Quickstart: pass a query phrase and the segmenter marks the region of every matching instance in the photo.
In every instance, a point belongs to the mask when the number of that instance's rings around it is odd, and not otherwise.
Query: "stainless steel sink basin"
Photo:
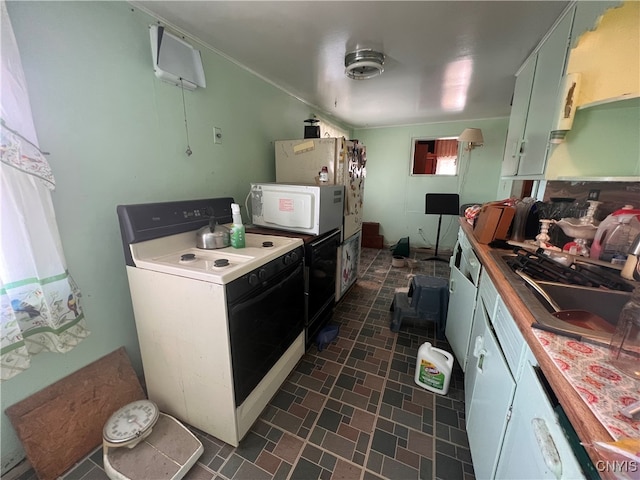
[[[492,256],[504,275],[533,315],[538,323],[553,330],[597,341],[601,343],[608,344],[614,330],[622,308],[631,296],[631,292],[626,292],[558,283],[538,280],[534,282],[563,310],[585,310],[606,320],[598,327],[583,328],[550,315],[554,310],[547,300],[521,278],[507,265],[506,261],[511,255],[504,252],[493,251]]]
[[[615,328],[620,312],[631,296],[631,292],[624,292],[579,286],[562,284],[554,282],[540,281],[535,281],[562,310],[585,310],[599,316],[605,320]],[[537,299],[547,305],[549,304],[536,292],[533,292]],[[548,311],[553,312],[552,306],[548,306]]]

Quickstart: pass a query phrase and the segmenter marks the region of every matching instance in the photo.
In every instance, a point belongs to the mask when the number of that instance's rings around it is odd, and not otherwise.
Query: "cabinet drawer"
[[[495,314],[495,310],[499,295],[496,288],[490,278],[486,270],[481,272],[480,279],[479,293],[481,298],[484,303],[487,313],[490,318],[493,318]]]
[[[519,375],[519,367],[525,344],[525,341],[515,322],[501,298],[498,298],[495,315],[492,320],[492,324],[503,352],[513,376],[517,379]]]

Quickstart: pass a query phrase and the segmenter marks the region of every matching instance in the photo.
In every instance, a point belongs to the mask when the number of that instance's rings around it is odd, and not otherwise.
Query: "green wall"
[[[572,128],[567,134],[564,142],[551,148],[546,174],[547,178],[592,176],[597,177],[640,176],[640,142],[638,134],[640,130],[640,99],[637,98],[605,104],[595,107],[577,110]]]
[[[301,137],[311,108],[193,41],[201,51],[208,88],[185,93],[192,156],[187,156],[181,89],[160,81],[153,75],[148,26],[155,20],[124,2],[7,2],[7,6],[20,49],[41,147],[46,152],[58,184],[53,199],[68,266],[83,292],[83,305],[91,335],[69,354],[42,354],[34,357],[31,368],[1,385],[2,410],[123,345],[139,374],[142,370],[115,207],[122,204],[232,195],[243,206],[250,182],[275,180],[272,140]],[[2,474],[25,456],[7,416],[1,415]],[[213,145],[213,126],[222,128],[223,144]]]
[[[367,146],[367,174],[364,199],[364,221],[380,223],[380,230],[386,244],[393,245],[401,238],[409,236],[411,247],[436,246],[438,216],[424,214],[425,193],[460,193],[460,203],[482,203],[496,199],[499,183],[500,170],[509,118],[499,118],[471,121],[439,123],[397,127],[355,130],[353,135]],[[485,146],[462,152],[459,174],[455,176],[410,176],[412,137],[432,138],[458,136],[464,128],[482,128]],[[451,249],[455,243],[458,228],[457,217],[443,216],[439,248]],[[424,238],[418,233],[417,228],[422,228]]]

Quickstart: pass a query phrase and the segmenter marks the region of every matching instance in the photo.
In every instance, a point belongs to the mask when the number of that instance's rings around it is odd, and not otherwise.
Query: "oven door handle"
[[[272,295],[276,291],[284,287],[282,285],[287,283],[295,277],[301,274],[303,266],[301,262],[296,269],[293,271],[286,277],[273,286],[268,289],[259,295],[245,302],[241,302],[234,305],[231,309],[232,316],[239,310],[244,309],[250,307],[255,304],[260,302],[267,297]]]
[[[338,230],[333,234],[316,241],[310,242],[310,246],[315,248],[325,243],[326,242],[334,241],[337,245],[339,244],[339,240],[340,230]]]

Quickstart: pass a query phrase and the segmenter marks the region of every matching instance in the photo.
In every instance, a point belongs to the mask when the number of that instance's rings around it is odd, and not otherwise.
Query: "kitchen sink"
[[[560,284],[560,283],[544,281],[536,281],[535,283],[563,310],[584,310],[599,316],[615,328],[620,312],[631,296],[631,292],[624,292],[572,285]],[[545,299],[531,288],[537,299],[547,306],[548,312],[553,312],[554,310]]]
[[[562,310],[579,310],[586,311],[599,317],[602,321],[584,323],[563,320],[552,315],[555,310],[547,300],[522,278],[507,265],[507,260],[515,255],[503,252],[493,251],[492,256],[501,270],[523,302],[530,310],[538,324],[551,330],[577,337],[605,344],[609,343],[619,317],[620,312],[631,296],[631,292],[581,286],[541,280],[534,280],[535,284]]]

